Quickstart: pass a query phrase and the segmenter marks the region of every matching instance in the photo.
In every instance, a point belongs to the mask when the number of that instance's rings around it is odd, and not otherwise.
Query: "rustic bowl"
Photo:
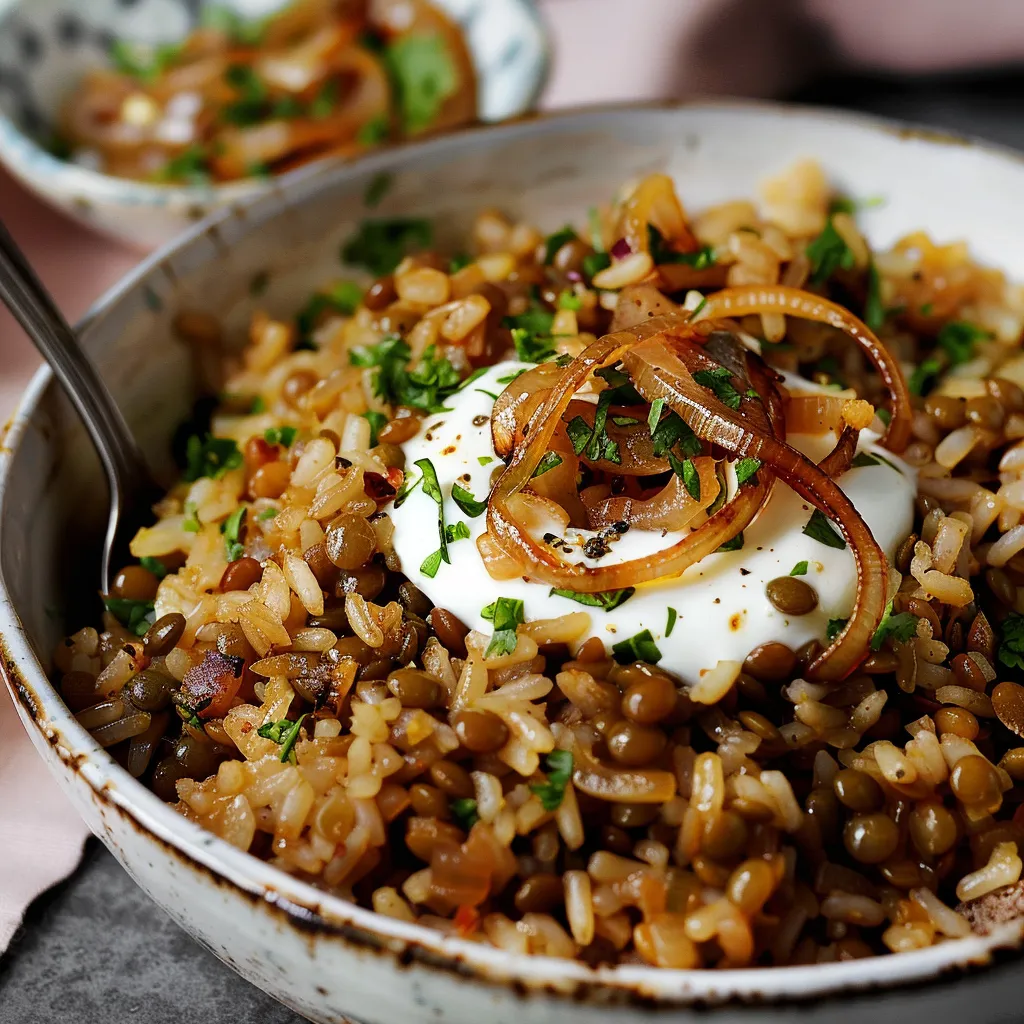
[[[167,242],[215,209],[262,194],[272,185],[262,180],[247,180],[216,186],[160,185],[113,177],[61,160],[49,151],[56,114],[65,96],[88,69],[106,65],[112,43],[121,40],[157,44],[180,42],[202,18],[204,9],[229,7],[247,15],[261,16],[282,4],[280,0],[105,0],[0,0],[0,161],[24,185],[80,221],[143,251]],[[518,116],[532,107],[546,76],[548,44],[545,31],[531,0],[432,0],[462,28],[478,74],[478,105],[481,122],[495,122]]]
[[[141,886],[187,931],[255,984],[316,1021],[394,1024],[425,1020],[454,1024],[583,1024],[690,1019],[710,1007],[718,1020],[864,1021],[1012,1019],[1019,1005],[1021,925],[899,956],[804,967],[713,971],[679,971],[634,967],[592,969],[578,962],[516,956],[374,914],[317,890],[228,845],[178,815],[120,768],[75,721],[47,679],[49,653],[67,625],[84,623],[81,603],[65,596],[92,594],[105,491],[97,459],[61,391],[45,370],[38,373],[0,446],[0,663],[31,739],[86,820]],[[820,158],[838,187],[853,197],[884,197],[860,218],[873,243],[884,245],[922,225],[938,239],[968,238],[977,257],[1024,279],[1023,161],[1011,154],[968,142],[836,114],[759,106],[701,104],[676,108],[596,110],[459,133],[295,177],[248,206],[225,211],[142,265],[99,303],[82,324],[84,339],[153,462],[166,462],[169,437],[191,403],[189,359],[171,324],[180,308],[215,310],[237,329],[256,303],[285,311],[336,268],[339,242],[362,216],[366,186],[383,172],[394,178],[377,214],[432,215],[441,233],[457,237],[479,207],[496,204],[552,230],[608,196],[625,179],[659,169],[672,173],[689,208],[753,193],[759,178],[805,155]]]

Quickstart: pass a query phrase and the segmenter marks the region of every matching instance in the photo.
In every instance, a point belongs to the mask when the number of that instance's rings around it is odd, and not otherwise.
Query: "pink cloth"
[[[546,108],[701,94],[773,96],[793,87],[827,60],[861,67],[921,71],[1005,62],[1024,58],[1019,0],[975,0],[970,4],[941,0],[653,0],[539,0],[554,41],[553,69],[543,104]],[[31,749],[4,689],[0,687],[0,884],[0,953],[5,949],[30,900],[71,871],[80,855],[85,829]],[[0,215],[72,320],[82,313],[93,299],[128,270],[139,257],[76,226],[23,192],[0,170]],[[0,424],[7,418],[39,358],[4,310],[0,309]]]

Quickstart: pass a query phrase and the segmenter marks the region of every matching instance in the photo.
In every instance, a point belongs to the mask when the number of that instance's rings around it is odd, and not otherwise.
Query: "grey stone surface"
[[[137,888],[105,849],[91,840],[81,867],[70,879],[34,904],[18,937],[0,963],[0,1024],[303,1024],[301,1018],[249,985],[187,936]],[[850,79],[821,83],[794,98],[804,102],[823,102],[974,135],[1024,149],[1024,120],[1021,116],[1024,78],[1005,76],[979,85],[964,81],[906,84]]]

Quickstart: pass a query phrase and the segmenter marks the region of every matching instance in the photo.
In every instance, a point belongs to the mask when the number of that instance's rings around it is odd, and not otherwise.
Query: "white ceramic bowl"
[[[214,210],[278,188],[280,180],[247,180],[225,185],[192,187],[143,183],[109,176],[58,159],[47,148],[59,106],[87,69],[107,64],[110,45],[116,40],[161,44],[181,41],[201,19],[204,8],[229,7],[248,15],[261,16],[283,4],[281,0],[25,0],[0,0],[0,160],[21,183],[80,221],[143,251],[167,242]],[[531,0],[432,0],[461,26],[478,73],[478,114],[482,122],[497,122],[524,114],[536,100],[546,76],[548,46],[545,31]]]
[[[189,932],[250,980],[316,1021],[335,1022],[349,1015],[369,1024],[401,1024],[426,1020],[454,1024],[638,1023],[663,1015],[679,1021],[710,1005],[719,1021],[803,1019],[830,1023],[919,1019],[1011,1020],[1018,1010],[1020,926],[907,954],[809,967],[691,972],[634,967],[593,969],[579,963],[515,956],[382,917],[321,892],[218,840],[184,819],[120,769],[77,724],[46,679],[48,656],[66,621],[83,622],[63,595],[93,591],[104,491],[97,460],[61,391],[44,370],[36,377],[0,448],[0,659],[22,718],[35,744],[92,828],[149,894]],[[268,273],[271,287],[259,302],[285,311],[337,267],[338,243],[361,217],[365,187],[381,171],[394,174],[394,185],[377,213],[432,216],[441,234],[459,235],[479,207],[494,204],[552,229],[579,215],[631,176],[663,169],[673,175],[689,208],[753,193],[759,178],[802,156],[817,156],[840,189],[854,197],[884,196],[886,203],[861,217],[871,241],[884,245],[908,230],[924,226],[938,239],[968,238],[976,255],[1024,279],[1023,163],[1018,157],[986,147],[838,115],[770,107],[699,105],[670,109],[598,110],[470,131],[299,176],[251,206],[226,212],[142,265],[86,318],[84,338],[149,455],[164,461],[172,429],[189,407],[189,359],[170,326],[179,307],[215,310],[238,328],[253,306],[249,282]]]

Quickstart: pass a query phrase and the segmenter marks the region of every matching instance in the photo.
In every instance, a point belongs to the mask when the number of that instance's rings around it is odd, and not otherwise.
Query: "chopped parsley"
[[[298,433],[296,428],[289,426],[275,426],[267,429],[264,433],[264,438],[268,444],[282,446],[289,449],[294,442]]]
[[[399,113],[405,132],[413,134],[428,128],[437,118],[446,102],[459,87],[459,74],[447,47],[440,35],[416,33],[410,33],[398,38],[384,49],[383,59],[395,91]]]
[[[245,506],[241,506],[226,519],[222,523],[220,529],[224,537],[227,562],[233,562],[243,557],[245,553],[241,538],[247,510]]]
[[[363,221],[357,232],[344,243],[341,252],[342,260],[349,265],[363,266],[377,278],[391,273],[412,250],[428,248],[432,241],[433,232],[431,223],[425,219],[409,218],[371,219]]]
[[[263,522],[273,519],[278,515],[278,509],[272,508],[266,508],[258,514],[257,519],[258,521]]]
[[[556,811],[562,803],[567,785],[571,781],[573,769],[573,753],[568,750],[557,749],[550,752],[545,759],[546,780],[541,783],[531,784],[530,789],[539,799],[545,811],[550,812]]]
[[[243,463],[242,453],[233,439],[214,437],[208,434],[204,441],[195,435],[189,437],[186,446],[186,464],[183,477],[186,482],[193,482],[204,477],[219,479],[229,471],[241,467]]]
[[[445,523],[443,499],[435,469],[429,459],[424,458],[415,462],[415,466],[420,469],[422,475],[421,479],[423,492],[436,503],[438,511],[438,526],[440,542],[440,546],[438,550],[426,558],[420,568],[424,575],[433,578],[436,574],[442,561],[450,565],[450,557],[448,551],[448,537]]]
[[[699,501],[701,497],[701,486],[698,472],[691,459],[685,459],[680,463],[670,451],[669,458],[673,470],[682,480],[687,491],[695,501]]]
[[[606,612],[609,612],[620,606],[636,593],[634,586],[621,589],[601,592],[587,593],[581,593],[569,589],[553,588],[549,592],[549,596],[559,596],[588,607],[600,608]]]
[[[574,311],[579,311],[582,307],[582,300],[580,296],[568,289],[564,289],[560,293],[557,300],[557,304],[559,309]]]
[[[350,363],[355,366],[377,368],[374,378],[374,395],[392,404],[408,406],[430,413],[446,411],[444,402],[464,384],[457,370],[447,358],[437,356],[435,346],[429,346],[424,352],[419,365],[412,369],[408,367],[411,351],[407,343],[396,335],[390,335],[375,345],[351,350],[349,354]]]
[[[182,525],[183,530],[192,533],[196,533],[200,532],[202,525],[198,517],[197,506],[195,502],[189,501],[185,501],[184,510],[185,519]]]
[[[393,176],[386,172],[379,172],[371,181],[364,195],[364,205],[371,208],[375,207],[379,204],[390,189],[393,182]]]
[[[223,121],[241,127],[252,126],[267,118],[270,112],[269,97],[267,86],[251,66],[243,64],[233,64],[228,66],[224,73],[224,80],[236,93],[238,98],[221,109],[220,116]]]
[[[742,530],[733,538],[723,543],[715,552],[728,552],[740,550],[744,547],[745,540]]]
[[[372,409],[361,414],[368,422],[370,426],[370,447],[376,447],[379,442],[379,431],[387,424],[388,420],[387,416],[380,412]]]
[[[202,10],[200,26],[221,32],[231,41],[247,47],[255,47],[261,43],[266,29],[265,20],[246,20],[232,7],[217,4],[205,6]]]
[[[500,597],[494,603],[484,608],[481,613],[482,617],[493,622],[493,635],[485,653],[485,658],[505,655],[515,651],[517,644],[517,626],[525,621],[523,600]]]
[[[112,597],[104,598],[104,604],[107,610],[130,631],[137,636],[143,636],[152,624],[154,620],[154,602]]]
[[[810,263],[812,283],[821,285],[839,269],[850,270],[855,266],[855,255],[835,227],[830,216],[823,231],[808,244],[805,251]]]
[[[481,466],[489,465],[488,464],[494,461],[494,457],[490,456],[480,456],[476,459]]]
[[[272,740],[281,746],[279,760],[283,763],[296,763],[294,748],[300,736],[300,730],[304,720],[309,715],[303,714],[295,722],[285,719],[275,722],[269,722],[259,727],[257,732],[260,737]]]
[[[999,661],[1008,668],[1024,668],[1024,616],[1015,612],[1010,612],[1002,624],[1000,634],[1000,642],[997,653]]]
[[[654,642],[650,629],[645,629],[631,637],[614,644],[612,650],[614,659],[621,664],[627,664],[638,661],[654,664],[661,660],[662,654]]]
[[[562,464],[562,457],[555,452],[549,451],[544,454],[532,476],[533,479],[543,475],[553,469]]]
[[[390,123],[386,114],[380,114],[363,124],[359,129],[356,136],[358,142],[364,145],[371,146],[376,145],[386,140],[390,134]]]
[[[585,276],[590,280],[601,271],[608,268],[611,264],[611,259],[608,253],[602,251],[587,254],[583,259],[582,264],[582,269]]]
[[[150,556],[144,556],[139,560],[141,567],[153,574],[158,579],[163,579],[168,573],[166,566],[160,559]]]
[[[701,443],[692,430],[677,413],[670,410],[667,416],[662,419],[661,415],[665,405],[665,399],[657,398],[651,405],[648,420],[648,426],[651,432],[652,450],[655,457],[663,457],[678,445],[684,456],[692,458],[702,451]]]
[[[326,120],[334,111],[338,101],[338,78],[329,78],[324,81],[319,90],[308,106],[308,116],[314,120]]]
[[[838,533],[827,517],[820,510],[815,509],[802,531],[806,535],[826,546],[838,549],[845,549],[847,545],[842,535]]]
[[[480,819],[477,807],[477,801],[472,798],[459,798],[452,801],[450,805],[451,812],[457,823],[463,830],[468,832]]]
[[[712,391],[719,400],[730,409],[735,411],[740,408],[742,397],[731,383],[732,375],[731,371],[725,367],[717,367],[713,369],[697,371],[692,375],[696,382]]]
[[[832,618],[828,620],[826,628],[826,636],[829,642],[833,641],[844,629],[848,621],[846,618]]]
[[[976,342],[993,338],[991,332],[965,321],[952,321],[943,325],[936,338],[938,345],[948,355],[950,364],[954,366],[966,363],[974,357]]]
[[[862,468],[881,464],[881,460],[877,457],[867,452],[858,452],[854,457],[851,464],[852,468]]]
[[[470,531],[468,526],[465,522],[461,520],[453,524],[448,524],[445,530],[447,543],[452,544],[461,539],[468,539],[470,536]]]
[[[870,642],[871,649],[876,652],[881,648],[886,639],[891,638],[896,641],[905,642],[916,636],[917,630],[918,617],[908,612],[893,614],[893,602],[891,599],[887,604],[882,618]]]
[[[547,266],[551,264],[555,255],[565,244],[574,240],[578,237],[575,231],[572,227],[568,225],[548,236],[544,242],[544,262]]]
[[[621,464],[621,457],[617,443],[608,436],[606,430],[607,417],[612,398],[612,391],[607,390],[601,393],[595,410],[593,427],[589,426],[583,416],[576,416],[567,424],[567,432],[575,453],[595,462],[603,460],[617,464]]]
[[[655,265],[672,264],[686,264],[697,270],[703,270],[715,265],[715,253],[713,247],[706,246],[695,252],[684,253],[676,251],[666,244],[660,232],[652,225],[648,225],[649,252]]]
[[[121,73],[146,83],[151,83],[176,62],[181,54],[182,48],[181,44],[165,44],[152,46],[119,39],[113,42],[109,49],[109,57],[115,69]]]
[[[539,363],[549,359],[555,354],[550,335],[540,335],[532,333],[526,328],[515,327],[511,329],[511,333],[517,356],[521,361]]]
[[[866,199],[860,200],[845,196],[836,196],[829,205],[829,213],[847,213],[853,215],[861,210],[881,206],[886,202],[883,196],[870,197]]]
[[[474,262],[473,258],[465,252],[456,254],[452,257],[449,263],[449,274],[453,275],[468,266]]]
[[[927,357],[915,369],[908,383],[909,388],[912,393],[919,396],[925,396],[932,390],[943,368],[939,360],[933,357]]]
[[[522,368],[504,376],[496,379],[496,383],[507,385],[515,380],[520,376],[527,372],[526,368]]]
[[[760,459],[750,457],[746,457],[739,460],[735,465],[735,470],[738,486],[742,486],[748,482],[757,483],[757,473],[762,464]]]
[[[205,148],[198,144],[194,144],[166,161],[155,176],[158,181],[180,183],[194,186],[207,185],[210,180],[209,154]]]
[[[458,507],[470,518],[476,518],[486,512],[487,506],[487,501],[477,501],[469,491],[458,484],[453,484],[452,491],[452,497]]]
[[[869,261],[867,273],[867,294],[864,309],[864,321],[871,330],[876,332],[883,326],[886,316],[886,311],[882,303],[880,287],[880,276],[876,265],[873,259]]]
[[[252,400],[249,409],[249,415],[256,415],[266,411],[266,403],[263,397],[257,394]]]
[[[296,316],[296,324],[301,340],[311,342],[311,336],[322,321],[326,313],[336,313],[343,316],[351,316],[356,312],[363,298],[363,290],[353,281],[340,281],[325,289],[315,292]]]
[[[422,477],[415,477],[410,473],[406,473],[401,487],[395,496],[394,501],[394,507],[399,509],[413,491],[419,486],[422,481]]]
[[[809,563],[807,560],[803,560],[795,564],[789,575],[792,576],[803,576],[808,573]]]
[[[665,632],[665,636],[666,638],[670,636],[676,623],[678,614],[675,608],[671,607],[667,607],[667,622]]]

